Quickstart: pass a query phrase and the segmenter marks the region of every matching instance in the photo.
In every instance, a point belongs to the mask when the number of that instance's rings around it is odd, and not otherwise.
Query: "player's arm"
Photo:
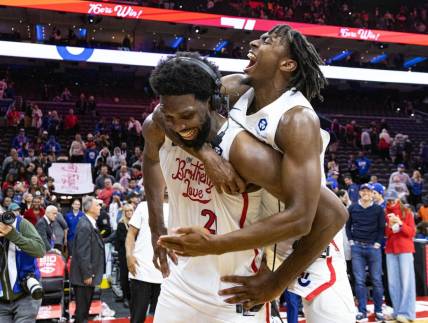
[[[149,221],[152,237],[152,243],[154,251],[154,256],[153,260],[155,267],[162,271],[163,275],[167,276],[169,271],[166,254],[166,250],[158,245],[157,241],[160,236],[167,233],[163,215],[163,204],[165,188],[165,183],[160,166],[159,151],[165,139],[165,133],[152,119],[152,114],[145,119],[143,126],[143,134],[145,142],[143,153],[143,161],[144,187],[148,206],[149,216]]]
[[[125,244],[126,254],[127,266],[130,273],[135,276],[138,263],[134,254],[135,245],[135,241],[138,235],[139,231],[138,229],[131,225],[130,224],[126,237]]]

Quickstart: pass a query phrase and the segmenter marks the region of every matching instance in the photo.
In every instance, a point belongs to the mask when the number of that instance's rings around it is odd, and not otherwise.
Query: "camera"
[[[33,299],[37,300],[41,299],[44,295],[44,293],[43,288],[39,282],[34,276],[33,274],[29,273],[23,279],[21,283],[23,287],[24,290],[29,294],[30,294]]]
[[[14,223],[16,216],[12,211],[5,211],[4,213],[0,214],[0,222],[1,222],[7,225],[12,225]]]

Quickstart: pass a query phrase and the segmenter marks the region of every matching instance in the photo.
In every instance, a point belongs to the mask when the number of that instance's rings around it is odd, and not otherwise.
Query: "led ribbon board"
[[[154,67],[158,64],[159,60],[171,54],[166,54],[112,50],[99,49],[76,47],[69,47],[18,42],[0,41],[0,56],[30,58],[70,61],[77,61],[93,63],[100,63]],[[421,84],[428,85],[428,73],[396,71],[373,69],[353,68],[333,66],[320,66],[326,78],[338,79],[395,83],[416,84]],[[208,58],[218,65],[221,71],[241,73],[248,64],[248,60],[239,59],[217,58]]]
[[[0,0],[0,5],[35,9],[48,10],[85,14],[99,15],[123,18],[199,25],[247,30],[267,31],[276,25],[285,23],[298,30],[308,36],[315,36],[381,42],[385,42],[428,46],[428,35],[424,34],[408,33],[401,32],[344,27],[291,22],[275,20],[258,19],[226,16],[213,14],[165,9],[110,3],[85,1],[81,0]]]

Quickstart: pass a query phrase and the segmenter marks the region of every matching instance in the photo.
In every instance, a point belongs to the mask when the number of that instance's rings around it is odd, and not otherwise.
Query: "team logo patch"
[[[298,282],[300,286],[305,287],[307,287],[311,282],[311,280],[309,280],[309,273],[305,272],[307,273],[303,273],[302,272],[301,277],[298,278]]]
[[[261,118],[263,119],[260,119],[258,123],[258,127],[260,131],[264,131],[267,127],[268,124],[266,119],[265,118]]]

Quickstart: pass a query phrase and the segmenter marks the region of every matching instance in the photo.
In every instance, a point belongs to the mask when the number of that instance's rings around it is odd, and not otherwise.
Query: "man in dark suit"
[[[36,223],[36,228],[44,243],[46,252],[52,251],[54,246],[55,238],[53,231],[52,225],[56,218],[58,213],[58,209],[53,205],[49,205],[45,211],[45,215]]]
[[[105,259],[104,244],[96,226],[96,221],[99,216],[102,202],[94,197],[86,197],[83,201],[83,210],[85,214],[79,221],[76,230],[75,237],[73,241],[73,255],[71,261],[71,266],[70,281],[74,289],[76,304],[75,323],[86,323],[88,319],[90,306],[94,290],[96,285],[100,284],[105,270]]]

